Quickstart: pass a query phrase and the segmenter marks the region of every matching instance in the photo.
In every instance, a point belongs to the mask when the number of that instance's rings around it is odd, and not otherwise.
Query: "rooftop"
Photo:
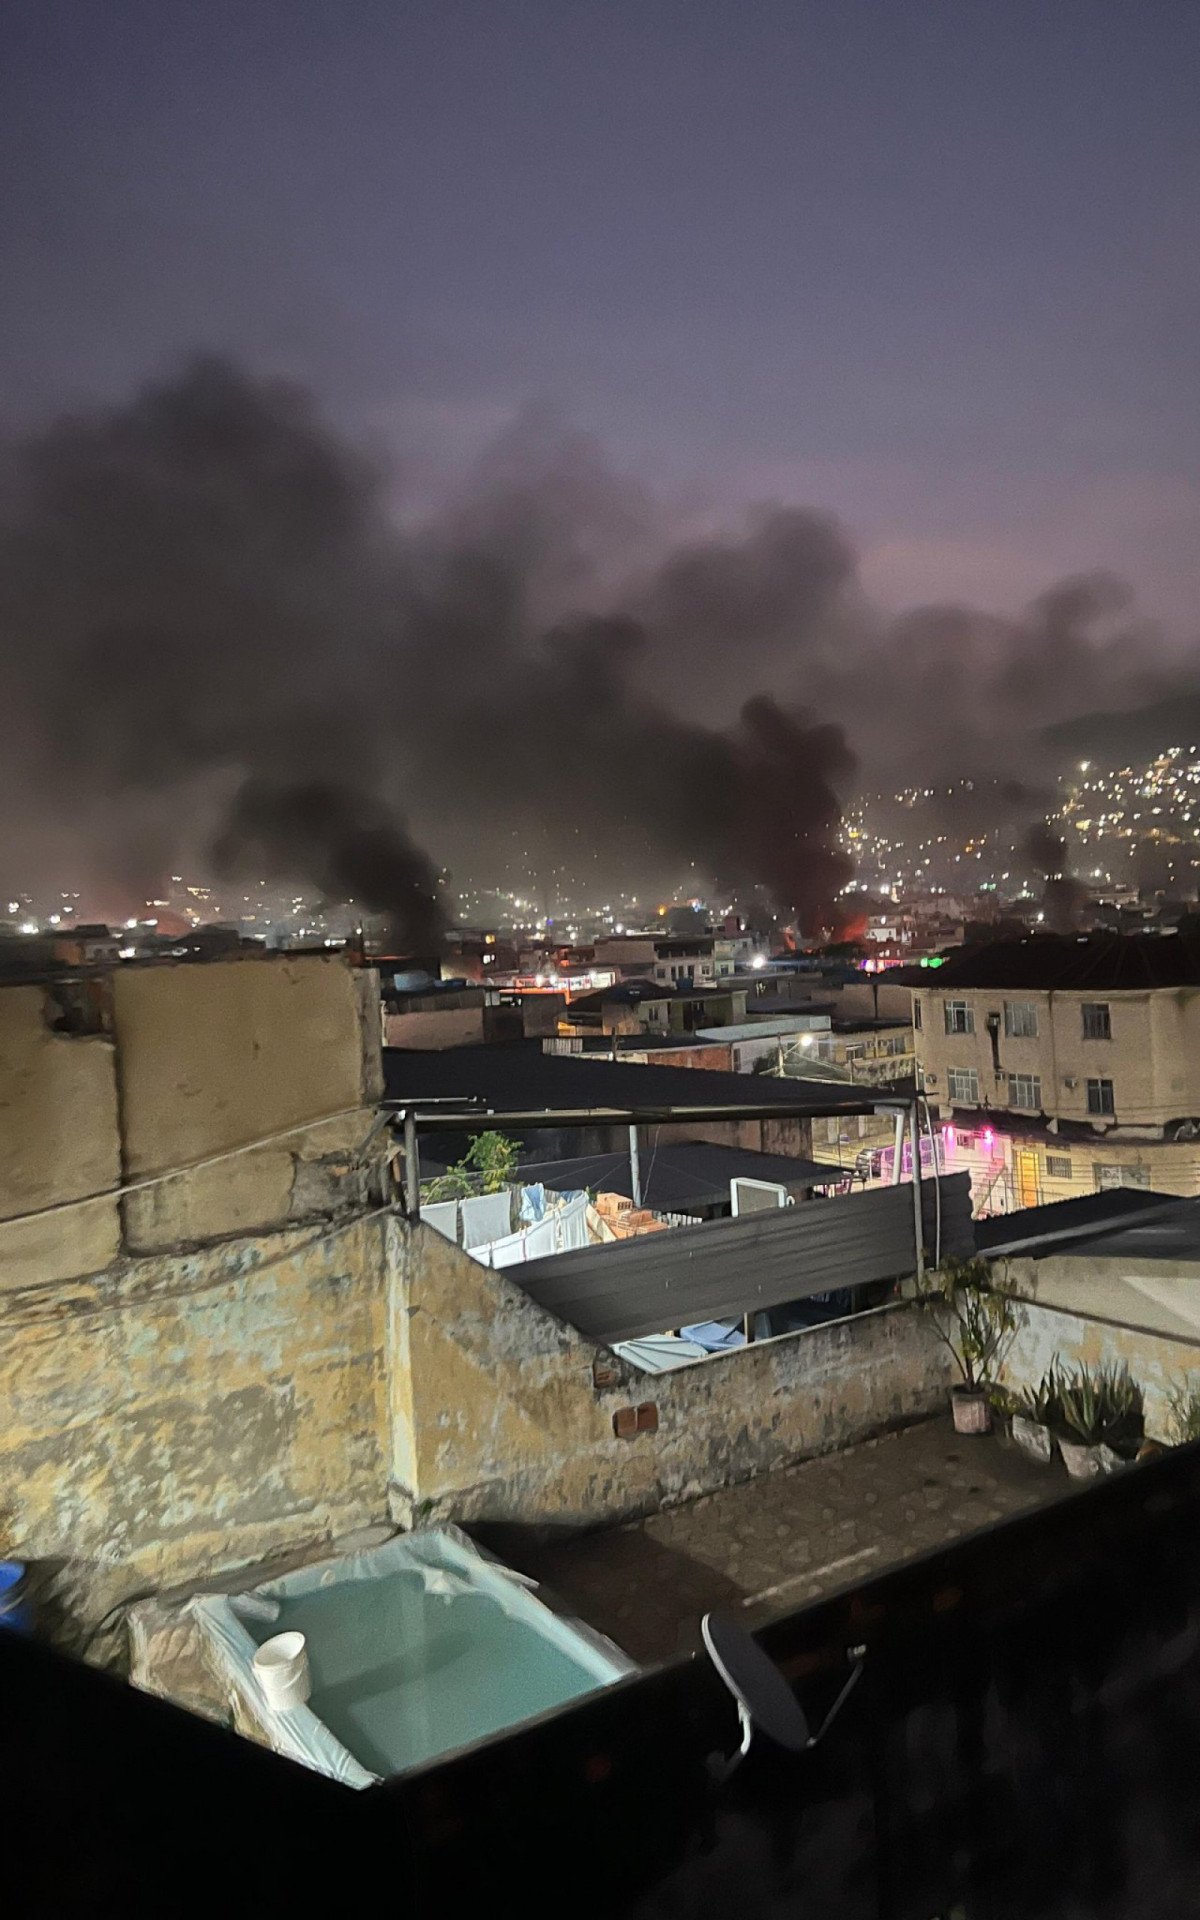
[[[1037,933],[1025,939],[957,949],[945,955],[936,970],[911,966],[890,970],[881,980],[943,993],[954,988],[975,989],[1100,992],[1139,991],[1200,985],[1200,940],[1188,934],[1124,935],[1103,933],[1076,937]]]
[[[804,1190],[841,1179],[842,1168],[801,1158],[697,1142],[672,1142],[654,1146],[643,1156],[640,1174],[643,1206],[657,1212],[701,1213],[720,1203],[730,1204],[730,1181],[736,1178],[761,1180]],[[632,1177],[628,1153],[572,1157],[551,1163],[539,1162],[528,1169],[541,1183],[566,1192],[583,1187],[633,1195]]]
[[[577,1111],[657,1113],[687,1109],[718,1113],[733,1109],[747,1118],[753,1112],[823,1113],[837,1109],[867,1111],[877,1098],[872,1090],[832,1084],[808,1087],[801,1081],[647,1064],[623,1064],[575,1054],[546,1054],[537,1042],[488,1045],[434,1052],[383,1049],[386,1097],[391,1101],[482,1100],[493,1113],[530,1116]]]
[[[573,1613],[610,1637],[638,1662],[662,1662],[698,1650],[700,1617],[713,1608],[741,1614],[750,1628],[884,1572],[963,1536],[1067,1494],[1070,1482],[1053,1477],[998,1437],[962,1439],[941,1416],[732,1486],[621,1527],[598,1530],[564,1543],[539,1541],[533,1530],[499,1525],[475,1530],[509,1564],[548,1584]]]

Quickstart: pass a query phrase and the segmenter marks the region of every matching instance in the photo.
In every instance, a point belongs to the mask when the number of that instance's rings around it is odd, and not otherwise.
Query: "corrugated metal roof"
[[[609,1343],[664,1331],[706,1319],[739,1316],[829,1291],[908,1276],[915,1268],[912,1188],[883,1188],[841,1199],[818,1201],[559,1255],[511,1269],[509,1275],[547,1310],[593,1338]],[[942,1181],[942,1257],[973,1250],[968,1175],[956,1175]],[[932,1233],[932,1193],[925,1193],[927,1232]]]

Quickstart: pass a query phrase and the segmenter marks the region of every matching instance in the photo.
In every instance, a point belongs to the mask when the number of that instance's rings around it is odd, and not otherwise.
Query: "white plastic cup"
[[[275,1712],[287,1711],[304,1704],[308,1700],[311,1690],[311,1677],[304,1633],[289,1631],[274,1636],[263,1643],[253,1655],[252,1665],[269,1709]]]

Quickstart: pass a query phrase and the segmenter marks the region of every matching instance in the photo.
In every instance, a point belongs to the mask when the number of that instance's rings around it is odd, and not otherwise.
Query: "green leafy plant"
[[[1185,1383],[1177,1387],[1169,1397],[1169,1405],[1176,1444],[1186,1444],[1200,1439],[1200,1385]]]
[[[475,1136],[467,1153],[443,1174],[422,1184],[421,1195],[424,1201],[433,1202],[501,1191],[517,1178],[519,1147],[500,1131],[481,1132]]]
[[[917,1281],[917,1299],[929,1314],[939,1336],[952,1354],[967,1390],[975,1391],[989,1383],[991,1372],[1016,1325],[1016,1306],[1011,1288],[997,1277],[986,1261],[979,1258],[945,1262],[938,1268],[927,1270]]]

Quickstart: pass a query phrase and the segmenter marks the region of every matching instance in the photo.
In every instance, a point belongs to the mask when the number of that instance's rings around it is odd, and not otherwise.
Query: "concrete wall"
[[[475,1005],[385,1014],[384,1020],[384,1040],[386,1046],[430,1050],[482,1043],[484,1039],[485,1007],[480,1003]]]
[[[1018,1292],[1032,1302],[1188,1340],[1200,1340],[1200,1261],[1133,1261],[1065,1252],[1045,1258],[1017,1257],[1004,1263]]]
[[[7,1291],[0,1310],[0,1482],[5,1532],[15,1551],[58,1569],[57,1598],[75,1619],[94,1620],[119,1596],[296,1547],[383,1516],[388,1468],[387,1263],[385,1221],[373,1218],[315,1235],[310,1230],[246,1240],[181,1256],[121,1261],[93,1280]]]
[[[117,1202],[102,1197],[90,1205],[5,1227],[4,1220],[90,1195],[111,1192],[121,1179],[113,1041],[106,1034],[72,1034],[54,1030],[62,1012],[48,988],[40,985],[7,985],[0,989],[0,1288],[102,1268],[115,1256],[120,1238]]]
[[[945,1402],[949,1363],[926,1318],[906,1307],[885,1310],[749,1347],[669,1374],[643,1375],[536,1306],[516,1282],[482,1267],[427,1228],[396,1225],[398,1277],[391,1332],[395,1367],[392,1508],[400,1519],[427,1516],[591,1525],[651,1510],[807,1454],[835,1449],[891,1423],[930,1412]],[[657,1407],[657,1431],[619,1440],[612,1429],[616,1410],[647,1402]],[[592,1373],[597,1363],[615,1369],[616,1384],[598,1391]]]
[[[79,1034],[53,1030],[64,1015],[54,987],[0,987],[0,1287],[34,1284],[99,1272],[122,1254],[164,1252],[229,1236],[264,1231],[361,1205],[371,1178],[356,1157],[382,1089],[376,976],[335,957],[305,955],[196,964],[128,966],[98,980],[90,1013],[104,1030]],[[111,1197],[118,1186],[182,1169],[192,1171],[118,1201]],[[86,1204],[40,1218],[10,1220],[48,1206],[91,1196]],[[236,1156],[202,1168],[194,1164],[237,1149]]]
[[[1186,1339],[1143,1326],[1126,1326],[1040,1302],[1022,1302],[1018,1309],[1018,1328],[1004,1355],[999,1374],[1002,1384],[1019,1393],[1038,1382],[1054,1363],[1066,1369],[1125,1365],[1144,1393],[1146,1432],[1154,1438],[1173,1439],[1169,1399],[1200,1367],[1200,1338]]]

